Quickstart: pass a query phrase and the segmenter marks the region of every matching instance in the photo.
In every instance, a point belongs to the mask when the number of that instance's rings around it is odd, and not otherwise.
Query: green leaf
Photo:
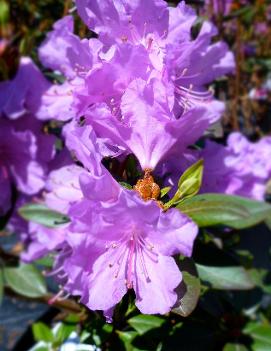
[[[28,204],[21,207],[18,211],[21,217],[28,221],[30,221],[49,227],[56,227],[58,226],[69,222],[69,219],[64,215],[58,212],[52,210],[43,205],[39,204],[33,204]]]
[[[201,186],[203,173],[203,160],[200,160],[194,164],[185,171],[180,178],[178,184],[178,189],[176,193],[172,199],[167,203],[165,205],[166,208],[168,208],[175,204],[176,204],[192,197],[196,195],[198,192]]]
[[[59,327],[56,332],[55,341],[58,345],[60,345],[65,341],[66,341],[71,334],[72,332],[76,330],[76,324],[68,324],[62,323]]]
[[[255,286],[248,273],[243,267],[218,267],[206,266],[198,264],[196,266],[200,279],[210,284],[214,289],[227,290],[248,290],[254,288]]]
[[[125,188],[129,190],[133,189],[133,187],[129,184],[125,182],[122,181],[118,183],[120,184],[120,185]]]
[[[164,187],[166,188],[161,189],[161,193],[160,196],[162,199],[165,195],[169,194],[168,193],[171,189],[170,185],[169,187]]]
[[[126,332],[117,331],[117,333],[120,339],[124,344],[125,346],[125,350],[128,351],[134,351],[135,349],[133,345],[131,344],[133,341],[138,335],[138,333],[134,331]]]
[[[39,323],[35,323],[32,327],[32,330],[34,337],[36,341],[43,341],[49,343],[53,343],[54,339],[54,337],[53,333],[49,327],[43,323],[41,322],[37,322]]]
[[[9,6],[6,1],[0,0],[0,24],[3,25],[8,22],[9,18]]]
[[[270,294],[271,294],[271,285],[267,285],[265,284],[265,280],[269,272],[268,270],[264,269],[258,269],[254,268],[248,270],[248,274],[249,274],[251,279],[257,287],[261,288],[265,293]]]
[[[44,278],[40,272],[40,271],[36,269],[33,265],[27,265],[23,264],[16,268],[4,268],[4,275],[6,283],[11,289],[20,294],[24,296],[33,298],[40,297],[46,294],[47,290],[46,285]]]
[[[180,264],[180,270],[182,271],[183,279],[180,285],[176,290],[178,297],[177,302],[172,311],[173,312],[182,316],[185,317],[189,316],[194,310],[197,305],[200,296],[201,286],[199,278],[198,279],[197,274],[193,260],[185,258]]]
[[[43,266],[48,268],[52,268],[54,263],[54,260],[52,256],[47,255],[47,256],[44,257],[35,261],[35,264]]]
[[[245,335],[246,334],[253,338],[253,342],[252,347],[253,351],[270,351],[271,349],[271,326],[266,324],[260,324],[253,322],[252,322],[247,325],[243,331]]]
[[[227,343],[223,349],[223,351],[248,351],[248,350],[245,346],[240,344],[236,344],[228,343],[228,345]]]
[[[0,306],[1,306],[3,298],[4,292],[4,278],[3,271],[0,267]]]
[[[156,316],[146,315],[139,315],[134,317],[133,317],[128,320],[128,324],[129,324],[141,335],[142,335],[152,329],[161,327],[165,320],[161,318]]]
[[[243,229],[257,224],[263,221],[271,215],[271,206],[264,202],[255,201],[237,196],[233,196],[216,194],[203,194],[194,197],[179,204],[177,207],[181,212],[186,214],[196,222],[200,227],[204,227],[218,225],[223,225],[238,229]]]

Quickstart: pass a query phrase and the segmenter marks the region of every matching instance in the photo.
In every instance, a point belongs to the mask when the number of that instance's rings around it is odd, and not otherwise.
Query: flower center
[[[153,262],[157,262],[158,255],[154,251],[154,246],[150,243],[141,235],[134,232],[130,237],[126,234],[117,242],[112,243],[107,249],[114,255],[115,259],[112,263],[109,263],[109,267],[110,269],[114,268],[114,277],[116,280],[119,276],[121,269],[124,269],[125,275],[125,279],[126,285],[128,289],[133,289],[133,279],[136,272],[136,269],[140,269],[144,276],[147,283],[151,281],[148,271],[146,261],[147,258],[153,261]]]
[[[143,179],[138,180],[137,184],[134,186],[134,190],[138,192],[142,199],[146,201],[151,200],[156,200],[159,198],[160,194],[160,189],[159,185],[155,183],[154,179],[151,174],[151,170],[146,168],[145,173]]]

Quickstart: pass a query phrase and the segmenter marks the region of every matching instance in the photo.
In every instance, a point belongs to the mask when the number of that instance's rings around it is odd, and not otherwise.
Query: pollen
[[[160,194],[160,189],[159,185],[155,182],[150,169],[146,169],[145,172],[143,179],[138,180],[137,184],[134,186],[134,190],[138,192],[142,199],[146,201],[151,200],[156,200],[159,198]]]

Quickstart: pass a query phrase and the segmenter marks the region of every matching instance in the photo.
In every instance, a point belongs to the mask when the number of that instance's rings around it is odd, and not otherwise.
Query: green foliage
[[[210,284],[212,288],[216,289],[229,290],[248,290],[254,288],[255,286],[250,276],[243,267],[215,267],[205,266],[197,264],[196,266],[199,276],[201,280]]]
[[[240,344],[236,344],[228,343],[223,349],[223,351],[248,351],[248,350],[245,346]]]
[[[255,201],[237,196],[233,196],[216,194],[202,194],[204,195],[199,195],[180,203],[177,207],[181,212],[186,214],[190,217],[201,227],[205,227],[218,225],[222,225],[238,229],[242,229],[250,227],[259,223],[267,219],[271,213],[271,206],[264,202]]]
[[[13,268],[8,267],[4,269],[4,277],[6,285],[17,293],[24,296],[32,298],[36,298],[44,296],[47,292],[46,285],[44,278],[38,269],[31,265],[21,264],[19,267]]]
[[[28,221],[30,221],[43,225],[47,227],[51,227],[53,228],[63,224],[69,223],[69,219],[64,215],[58,212],[52,210],[43,205],[39,204],[33,204],[35,203],[31,204],[28,204],[21,207],[18,211],[21,217]]]
[[[47,343],[53,342],[54,341],[54,337],[53,333],[49,327],[45,324],[41,322],[37,322],[39,323],[35,323],[32,327],[33,334],[36,341],[44,341]]]
[[[270,351],[271,349],[271,326],[268,324],[254,322],[250,322],[244,329],[244,334],[245,334],[253,338],[252,350],[255,351]]]
[[[182,259],[179,265],[182,273],[183,280],[177,290],[178,298],[176,303],[172,311],[177,314],[184,317],[188,316],[193,312],[197,305],[200,296],[201,286],[199,278],[198,279],[196,268],[194,262],[190,259]]]
[[[162,189],[161,188],[161,192],[160,197],[162,198],[166,196],[171,189],[171,187],[166,187]]]
[[[138,333],[140,335],[142,335],[151,330],[155,328],[160,328],[165,321],[165,320],[159,317],[154,316],[150,315],[140,315],[133,317],[128,320],[128,324],[132,326]]]

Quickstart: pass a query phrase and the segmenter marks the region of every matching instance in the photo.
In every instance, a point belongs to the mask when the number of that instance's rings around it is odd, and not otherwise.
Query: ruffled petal
[[[152,260],[148,255],[144,255],[149,279],[146,278],[139,260],[137,260],[136,267],[135,292],[136,292],[136,305],[143,314],[164,314],[169,312],[176,302],[177,296],[175,290],[182,280],[182,276],[176,263],[173,258],[160,255],[157,257],[157,261]]]

